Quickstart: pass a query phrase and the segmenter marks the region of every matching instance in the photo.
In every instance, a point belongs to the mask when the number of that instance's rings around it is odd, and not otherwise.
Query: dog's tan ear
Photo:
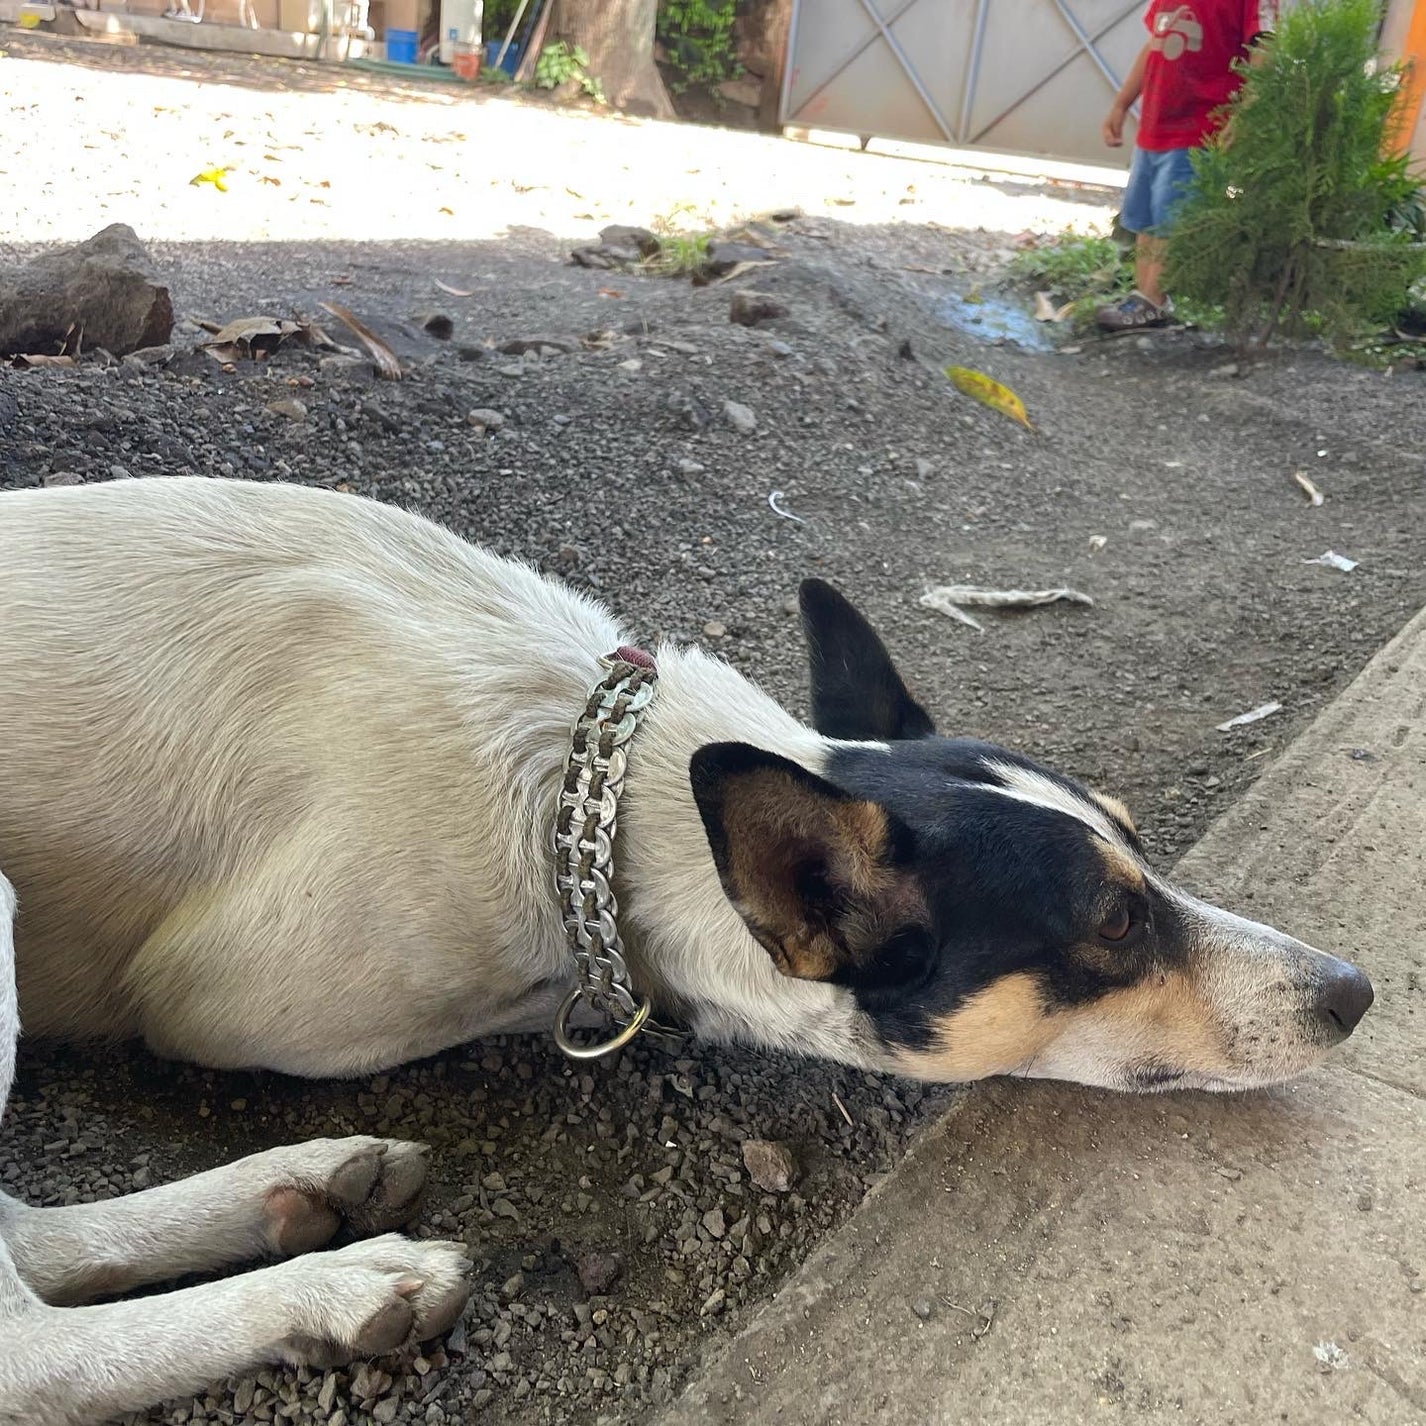
[[[690,768],[692,787],[725,892],[784,974],[802,979],[830,979],[874,953],[899,926],[926,914],[913,877],[895,861],[898,833],[888,813],[878,804],[853,798],[789,760],[743,743],[705,745],[694,754]]]

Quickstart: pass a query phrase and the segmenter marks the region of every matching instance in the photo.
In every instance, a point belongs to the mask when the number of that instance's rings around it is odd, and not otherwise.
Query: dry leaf
[[[1294,480],[1307,496],[1310,504],[1314,507],[1321,506],[1325,497],[1321,491],[1303,471],[1296,471],[1294,475]]]
[[[339,275],[330,279],[332,285],[339,286],[348,286],[352,284],[353,278],[348,275]]]
[[[958,390],[992,409],[997,411],[1033,431],[1024,403],[1018,395],[1008,387],[984,374],[964,367],[947,366],[944,373]]]
[[[320,304],[323,309],[345,324],[358,338],[376,363],[378,372],[384,379],[397,380],[402,379],[402,369],[394,351],[380,338],[368,328],[348,309],[340,305],[325,302]]]
[[[76,365],[75,357],[68,355],[34,354],[15,355],[10,362],[13,368],[21,370],[45,367],[71,367]]]
[[[600,288],[597,293],[601,297],[613,299],[619,299],[623,298],[625,294],[620,290],[609,288]]]
[[[219,329],[214,323],[199,320],[198,325],[213,334],[212,340],[202,345],[221,363],[267,358],[286,342],[327,350],[337,346],[323,329],[314,323],[260,316],[236,319]]]
[[[448,284],[439,279],[435,279],[435,285],[442,291],[450,295],[461,298],[466,298],[474,295],[474,290],[461,289]]]
[[[1034,302],[1034,314],[1035,320],[1043,322],[1054,322],[1058,320],[1057,311],[1049,293],[1042,291],[1036,291]]]

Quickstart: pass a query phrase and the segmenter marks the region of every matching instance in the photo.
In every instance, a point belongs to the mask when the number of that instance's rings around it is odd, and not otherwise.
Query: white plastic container
[[[442,64],[450,66],[454,63],[457,45],[469,46],[477,52],[482,42],[483,0],[440,0],[440,24],[439,59]]]

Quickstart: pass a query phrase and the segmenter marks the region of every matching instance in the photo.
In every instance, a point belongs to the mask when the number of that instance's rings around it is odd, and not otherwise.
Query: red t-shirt
[[[1201,146],[1220,126],[1223,118],[1217,112],[1236,94],[1242,80],[1233,67],[1256,36],[1272,30],[1276,20],[1277,0],[1152,0],[1145,17],[1152,45],[1143,77],[1137,146],[1154,151]]]

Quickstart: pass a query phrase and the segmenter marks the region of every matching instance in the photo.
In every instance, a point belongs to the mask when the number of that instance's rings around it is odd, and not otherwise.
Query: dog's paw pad
[[[305,1258],[289,1266],[303,1275],[305,1291],[293,1295],[309,1306],[314,1319],[280,1345],[279,1355],[289,1362],[320,1367],[336,1366],[357,1358],[381,1355],[409,1342],[425,1341],[449,1329],[463,1310],[471,1290],[468,1276],[472,1266],[461,1244],[441,1241],[416,1241],[388,1235],[333,1252]]]
[[[358,1177],[353,1183],[352,1188],[362,1187],[363,1191],[337,1194],[334,1185],[333,1196],[355,1232],[366,1234],[380,1233],[408,1223],[415,1214],[424,1190],[427,1172],[426,1149],[422,1145],[396,1140],[375,1140],[373,1172],[363,1185]]]

